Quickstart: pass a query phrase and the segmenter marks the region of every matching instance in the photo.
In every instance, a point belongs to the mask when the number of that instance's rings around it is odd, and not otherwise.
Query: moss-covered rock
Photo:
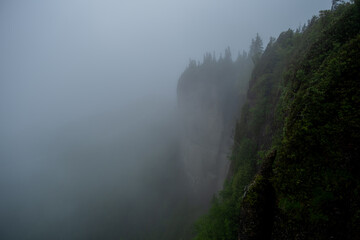
[[[276,156],[276,152],[272,152],[265,160],[260,171],[256,176],[253,182],[248,187],[244,194],[241,206],[239,233],[239,240],[246,240],[269,239],[271,238],[275,211],[275,192],[270,179],[272,175],[272,164]]]

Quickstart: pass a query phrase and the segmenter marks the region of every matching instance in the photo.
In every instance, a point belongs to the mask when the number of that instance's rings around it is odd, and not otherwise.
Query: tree
[[[257,63],[261,56],[263,52],[263,42],[261,38],[257,32],[255,39],[252,39],[252,42],[250,48],[249,55],[252,59],[255,65]]]
[[[231,52],[230,47],[227,47],[225,50],[225,58],[224,56],[225,61],[229,61],[228,62],[232,61]]]
[[[344,0],[332,0],[332,5],[331,10],[335,10],[338,6],[339,5],[344,3]]]

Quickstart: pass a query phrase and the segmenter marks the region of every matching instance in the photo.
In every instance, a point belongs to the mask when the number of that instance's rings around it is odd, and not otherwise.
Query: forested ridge
[[[271,38],[264,51],[253,55],[255,66],[251,75],[246,99],[236,126],[229,173],[223,189],[212,201],[212,205],[208,213],[196,222],[196,239],[337,239],[360,239],[360,177],[359,173],[360,109],[360,1],[353,1],[349,3],[334,4],[331,10],[322,11],[302,27],[281,33],[277,39]]]
[[[359,159],[360,125],[360,0],[272,1],[263,0],[253,1],[191,1],[104,0],[50,1],[45,0],[19,1],[0,0],[0,221],[0,240],[96,239],[161,240],[331,239],[360,239],[360,164]]]

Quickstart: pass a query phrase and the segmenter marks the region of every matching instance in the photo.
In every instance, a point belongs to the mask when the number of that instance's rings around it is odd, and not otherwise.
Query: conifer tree
[[[263,52],[263,42],[261,38],[257,32],[257,34],[254,40],[253,38],[252,41],[250,48],[249,55],[252,59],[255,65],[257,63],[261,56]]]

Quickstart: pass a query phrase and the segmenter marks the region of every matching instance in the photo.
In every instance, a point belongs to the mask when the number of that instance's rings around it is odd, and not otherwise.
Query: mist
[[[178,216],[186,209],[188,213],[200,203],[191,204],[192,189],[188,189],[183,164],[180,160],[179,134],[181,127],[177,101],[177,86],[179,78],[191,58],[200,61],[206,52],[214,52],[218,58],[228,45],[234,55],[248,49],[252,38],[259,33],[266,43],[269,38],[289,28],[296,28],[321,9],[328,9],[332,3],[327,0],[315,1],[239,1],[232,0],[222,1],[88,1],[35,1],[1,1],[0,8],[0,233],[0,239],[114,239],[172,239],[173,235],[189,236],[179,226],[189,227],[195,216]],[[163,229],[171,229],[172,233],[164,233]]]

